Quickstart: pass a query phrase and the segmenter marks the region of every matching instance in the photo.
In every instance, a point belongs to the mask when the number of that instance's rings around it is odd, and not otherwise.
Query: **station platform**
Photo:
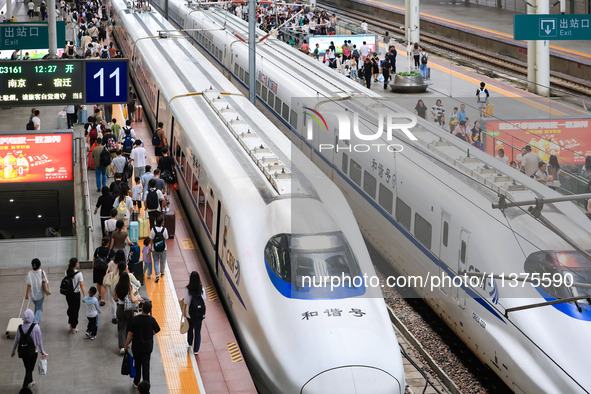
[[[151,364],[152,393],[257,393],[219,297],[179,201],[172,194],[170,208],[175,211],[177,220],[175,238],[167,241],[167,274],[157,283],[146,279],[140,291],[153,301],[153,315],[161,327],[161,332],[155,336],[155,344]],[[117,345],[117,327],[112,323],[109,308],[103,306],[96,340],[90,341],[84,335],[86,324],[85,305],[81,305],[78,334],[70,334],[68,329],[65,298],[58,293],[67,263],[65,258],[62,266],[53,267],[43,266],[44,254],[39,254],[43,269],[47,272],[53,293],[45,299],[41,326],[45,350],[48,354],[48,376],[39,376],[35,367],[33,392],[48,393],[60,392],[65,393],[135,393],[131,379],[120,374],[121,357]],[[187,347],[185,335],[180,334],[180,310],[178,299],[183,297],[192,270],[199,272],[207,294],[207,314],[201,330],[202,340],[199,354],[195,356]],[[30,249],[6,255],[0,268],[0,295],[4,305],[0,312],[0,322],[7,324],[10,318],[17,317],[25,291],[25,278],[30,266]],[[0,393],[18,393],[25,375],[22,362],[19,358],[4,357],[0,363]],[[31,108],[10,108],[0,110],[2,130],[24,130]],[[57,129],[57,114],[64,106],[41,107],[41,131]],[[139,138],[146,142],[149,164],[156,168],[156,162],[151,144],[151,132],[142,122],[132,124]],[[89,170],[89,188],[91,192],[91,206],[95,205],[98,198],[93,170]],[[94,246],[100,246],[100,217],[94,215]],[[3,336],[0,345],[3,354],[9,355],[14,341]],[[83,269],[86,290],[91,286],[92,274],[91,269]],[[113,114],[120,123],[124,120],[119,106],[115,104]]]
[[[434,21],[455,26],[461,29],[480,30],[485,35],[513,41],[514,11],[462,1],[445,0],[420,0],[420,17],[423,23]],[[587,41],[577,40],[567,41],[550,41],[551,51],[585,58],[588,62],[591,55],[591,47]],[[350,0],[355,2],[404,14],[405,0]]]

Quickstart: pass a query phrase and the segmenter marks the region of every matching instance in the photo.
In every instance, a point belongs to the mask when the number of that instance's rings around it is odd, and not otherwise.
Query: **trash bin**
[[[57,116],[57,129],[68,129],[67,116],[66,112],[64,111],[60,111]]]

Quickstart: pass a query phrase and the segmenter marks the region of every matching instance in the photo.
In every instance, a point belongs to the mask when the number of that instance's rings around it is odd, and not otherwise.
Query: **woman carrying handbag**
[[[195,355],[199,353],[201,338],[200,332],[205,315],[205,292],[199,276],[198,272],[194,271],[190,275],[190,280],[186,288],[184,296],[183,314],[188,320],[189,324],[187,340],[189,349],[192,347]]]
[[[114,295],[114,299],[117,304],[118,343],[120,350],[120,354],[124,355],[125,351],[124,349],[127,337],[127,331],[129,323],[133,317],[133,313],[136,308],[138,303],[144,300],[140,297],[135,295],[131,284],[129,274],[124,271],[119,273],[119,279],[115,288]]]
[[[27,287],[26,289],[25,300],[31,298],[35,307],[35,323],[39,324],[41,320],[41,315],[43,308],[44,299],[45,295],[51,294],[46,273],[40,268],[41,264],[40,260],[38,258],[34,258],[31,262],[32,270],[29,271],[27,275],[26,282]]]

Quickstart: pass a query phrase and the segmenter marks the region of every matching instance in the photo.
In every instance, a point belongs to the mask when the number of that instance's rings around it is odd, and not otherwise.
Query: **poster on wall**
[[[486,121],[486,128],[488,138],[486,149],[487,153],[496,156],[498,149],[503,148],[510,161],[514,160],[520,149],[527,145],[532,146],[534,152],[538,153],[544,162],[548,162],[550,155],[556,155],[560,164],[585,164],[585,156],[591,156],[591,118],[573,119],[525,120],[499,121]]]
[[[42,182],[49,181],[67,181],[72,180],[72,133],[53,133],[51,134],[36,134],[0,135],[0,183]]]

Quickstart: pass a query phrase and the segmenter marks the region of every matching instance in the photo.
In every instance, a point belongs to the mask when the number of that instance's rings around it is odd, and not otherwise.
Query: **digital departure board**
[[[87,98],[90,94],[91,103],[124,103],[127,99],[127,59],[102,59],[98,60],[72,59],[73,60],[9,61],[0,61],[0,103],[13,106],[30,106],[72,104],[87,104]],[[87,79],[86,75],[87,68],[92,75]]]

